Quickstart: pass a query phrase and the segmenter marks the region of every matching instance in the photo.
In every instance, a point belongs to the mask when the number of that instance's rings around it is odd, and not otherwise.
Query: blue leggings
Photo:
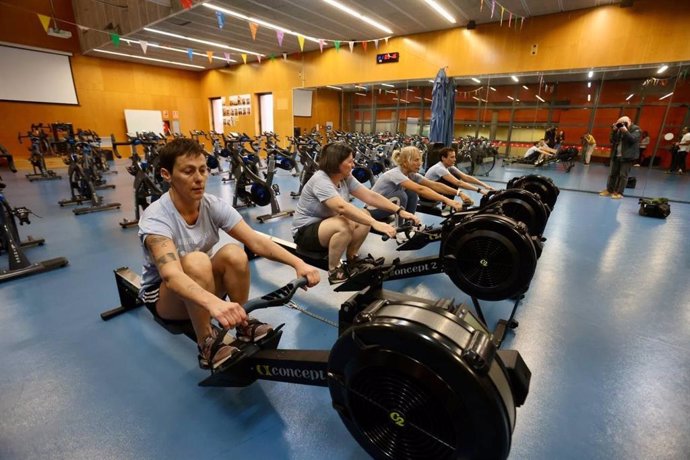
[[[390,196],[385,197],[397,203],[406,211],[412,213],[416,212],[417,205],[419,198],[416,192],[403,189],[394,193]],[[372,209],[370,212],[373,218],[380,221],[383,221],[394,213],[379,209]]]

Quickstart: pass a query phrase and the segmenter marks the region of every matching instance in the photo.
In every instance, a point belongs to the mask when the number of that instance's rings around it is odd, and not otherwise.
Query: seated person
[[[358,256],[358,252],[371,228],[394,238],[397,230],[389,224],[377,221],[365,210],[357,207],[349,202],[350,195],[369,205],[397,214],[401,217],[419,223],[418,218],[379,194],[360,184],[351,174],[354,165],[353,150],[349,145],[339,142],[326,144],[322,149],[318,161],[319,168],[304,186],[295,211],[292,228],[293,238],[298,247],[306,251],[317,252],[328,252],[328,277],[331,284],[341,283],[358,272],[358,268],[363,259]],[[346,264],[341,263],[342,254],[346,253]]]
[[[239,349],[231,344],[222,344],[226,330],[235,327],[239,341],[258,341],[272,331],[272,327],[247,316],[242,305],[247,301],[250,284],[250,274],[247,257],[242,247],[236,244],[226,244],[212,254],[212,249],[219,240],[219,228],[261,256],[293,266],[297,277],[306,277],[310,288],[319,282],[319,272],[267,238],[261,236],[251,229],[231,205],[218,197],[205,193],[205,186],[209,172],[203,147],[192,139],[179,138],[172,141],[160,150],[161,175],[171,188],[144,211],[139,222],[139,233],[145,258],[140,296],[164,320],[191,320],[198,341],[199,363],[202,368],[215,368],[233,356]],[[222,334],[216,334],[210,322],[213,316],[224,329]],[[223,300],[227,294],[230,300]]]
[[[444,147],[439,151],[440,157],[439,162],[429,168],[424,176],[428,180],[442,183],[451,187],[475,191],[484,195],[490,190],[494,190],[494,188],[484,183],[476,177],[466,174],[461,171],[455,166],[456,162],[456,153],[454,149],[450,147]]]
[[[16,167],[15,166],[13,157],[9,152],[4,146],[0,145],[0,159],[5,159],[11,172],[16,173],[17,171]]]
[[[545,143],[544,139],[540,139],[540,140],[534,143],[534,145],[527,150],[524,156],[524,160],[528,162],[532,163],[536,165],[542,164],[545,160],[551,158],[556,152],[556,150],[549,147]]]
[[[409,146],[393,152],[392,159],[398,166],[387,171],[379,177],[372,189],[389,199],[396,198],[404,209],[409,212],[415,212],[420,195],[428,201],[441,202],[457,210],[462,210],[462,204],[453,200],[455,195],[460,196],[464,204],[469,206],[473,203],[470,197],[461,192],[461,191],[439,182],[431,181],[418,173],[422,162],[420,150],[413,146]],[[392,214],[386,210],[382,209],[371,210],[372,216],[378,220],[384,220]]]

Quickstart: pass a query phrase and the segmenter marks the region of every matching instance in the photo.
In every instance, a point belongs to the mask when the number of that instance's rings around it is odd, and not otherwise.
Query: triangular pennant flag
[[[512,12],[509,12],[509,18],[508,25],[509,29],[511,27],[512,19]]]
[[[499,23],[500,21],[500,26],[502,26],[503,19],[504,13],[505,10],[503,6],[501,6],[501,12],[500,19]]]
[[[181,4],[182,5],[184,9],[190,9],[192,6],[193,0],[180,0]]]
[[[374,40],[375,48],[377,50],[378,50],[379,44],[379,40],[377,39]]]
[[[206,51],[206,54],[209,61],[209,63],[211,63],[213,62],[213,58],[214,52],[212,51]]]
[[[140,40],[139,43],[141,47],[144,54],[146,54],[147,50],[148,44],[146,41]]]
[[[242,53],[241,56],[243,60],[244,64],[248,63],[247,62],[247,55],[246,53]]]
[[[325,43],[323,39],[319,39],[319,45],[321,53],[323,53],[323,51],[324,43]]]
[[[491,9],[491,17],[492,19],[494,15],[495,5],[495,0],[492,0]]]
[[[368,41],[365,41],[361,42],[362,47],[365,52],[367,51]]]
[[[224,57],[227,63],[229,64],[230,62],[230,53],[226,52],[224,52]]]
[[[282,47],[282,44],[284,36],[284,32],[280,30],[277,30],[276,33],[277,40],[280,47]]]
[[[297,37],[300,49],[300,51],[303,51],[305,39],[303,35],[298,34]]]
[[[384,39],[387,46],[389,39],[389,37],[385,37]]]
[[[250,21],[249,26],[253,40],[256,40],[256,34],[259,26],[257,23],[251,22]]]
[[[334,46],[336,50],[336,52],[338,52],[340,48],[340,44],[341,44],[340,40],[335,40],[334,42]]]
[[[219,29],[223,29],[224,25],[224,14],[220,11],[216,11],[216,15],[218,24]]]
[[[257,55],[257,59],[260,64],[261,62],[262,57],[261,55]]]
[[[112,42],[116,48],[119,47],[120,40],[120,36],[116,33],[110,33],[110,37]]]
[[[525,17],[521,17],[521,21],[520,30],[522,30],[524,23],[524,21]]]
[[[276,60],[275,59],[275,56],[272,52],[269,56],[269,60],[272,61]]]
[[[284,52],[282,54],[284,60],[288,60],[287,59],[288,54]]]
[[[483,6],[484,0],[481,0],[480,5],[480,12],[483,10]]]
[[[48,31],[51,19],[50,17],[45,15],[39,14],[37,14],[38,17],[43,27],[45,32],[47,32]]]
[[[353,51],[354,45],[354,41],[349,41],[348,43],[351,54]]]
[[[88,27],[80,25],[77,25],[78,29],[83,32],[86,31],[91,30]]]
[[[193,59],[193,50],[190,48],[187,49],[187,54],[190,61]]]

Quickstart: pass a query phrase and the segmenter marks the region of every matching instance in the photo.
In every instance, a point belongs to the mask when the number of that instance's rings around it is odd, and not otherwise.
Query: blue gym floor
[[[141,254],[135,229],[121,230],[118,221],[133,217],[132,179],[120,159],[117,175],[107,177],[118,189],[101,191],[107,201],[121,201],[123,209],[79,216],[56,203],[69,195],[67,180],[31,183],[21,174],[0,171],[8,186],[5,193],[14,206],[26,205],[42,217],[19,229],[23,240],[29,235],[46,238],[45,246],[25,250],[33,262],[63,255],[69,259],[68,268],[0,284],[0,459],[128,459],[247,458],[340,460],[368,458],[331,408],[328,389],[260,381],[244,389],[209,389],[196,386],[207,374],[196,366],[196,346],[183,336],[172,336],[155,323],[145,308],[103,323],[98,314],[119,304],[112,269],[127,265],[139,271]],[[518,414],[511,455],[515,459],[688,459],[690,443],[690,204],[674,203],[667,221],[638,216],[637,198],[627,197],[618,201],[587,193],[563,190],[544,234],[548,238],[530,289],[517,313],[519,327],[508,335],[503,347],[518,349],[532,372],[530,395]],[[282,347],[329,349],[336,337],[336,329],[296,311],[282,308],[257,312],[258,317],[274,323],[286,323]],[[443,274],[388,283],[386,288],[424,297],[453,297],[459,302],[470,302]],[[350,294],[334,293],[325,281],[318,287],[296,296],[296,303],[335,322],[339,306]],[[562,187],[601,190],[608,170],[602,165],[577,166],[569,175],[554,168],[547,171]],[[252,296],[267,292],[293,278],[293,270],[265,260],[252,261]],[[669,196],[688,201],[690,178],[651,171],[643,186],[654,196]],[[260,225],[253,217],[267,211],[257,208],[242,212],[255,229],[289,239],[289,217]],[[510,313],[510,302],[483,302],[490,327]],[[393,244],[371,235],[364,249],[388,257],[397,256]],[[296,179],[281,171],[281,206],[294,206],[288,192],[297,188]],[[231,199],[231,186],[211,177],[208,191]],[[501,181],[529,170],[497,167],[491,177]],[[0,262],[6,268],[8,258],[3,253]],[[438,221],[423,215],[426,223]]]

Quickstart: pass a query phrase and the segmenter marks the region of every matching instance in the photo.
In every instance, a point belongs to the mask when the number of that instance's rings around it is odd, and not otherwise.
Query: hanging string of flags
[[[499,24],[502,27],[504,19],[507,17],[508,26],[510,29],[512,25],[515,24],[515,28],[517,31],[518,25],[517,27],[518,20],[520,24],[519,29],[522,30],[524,23],[525,17],[517,15],[508,9],[502,4],[495,0],[486,0],[486,2],[490,4],[490,16],[492,20],[500,8]],[[483,11],[485,0],[480,0],[480,12]]]

